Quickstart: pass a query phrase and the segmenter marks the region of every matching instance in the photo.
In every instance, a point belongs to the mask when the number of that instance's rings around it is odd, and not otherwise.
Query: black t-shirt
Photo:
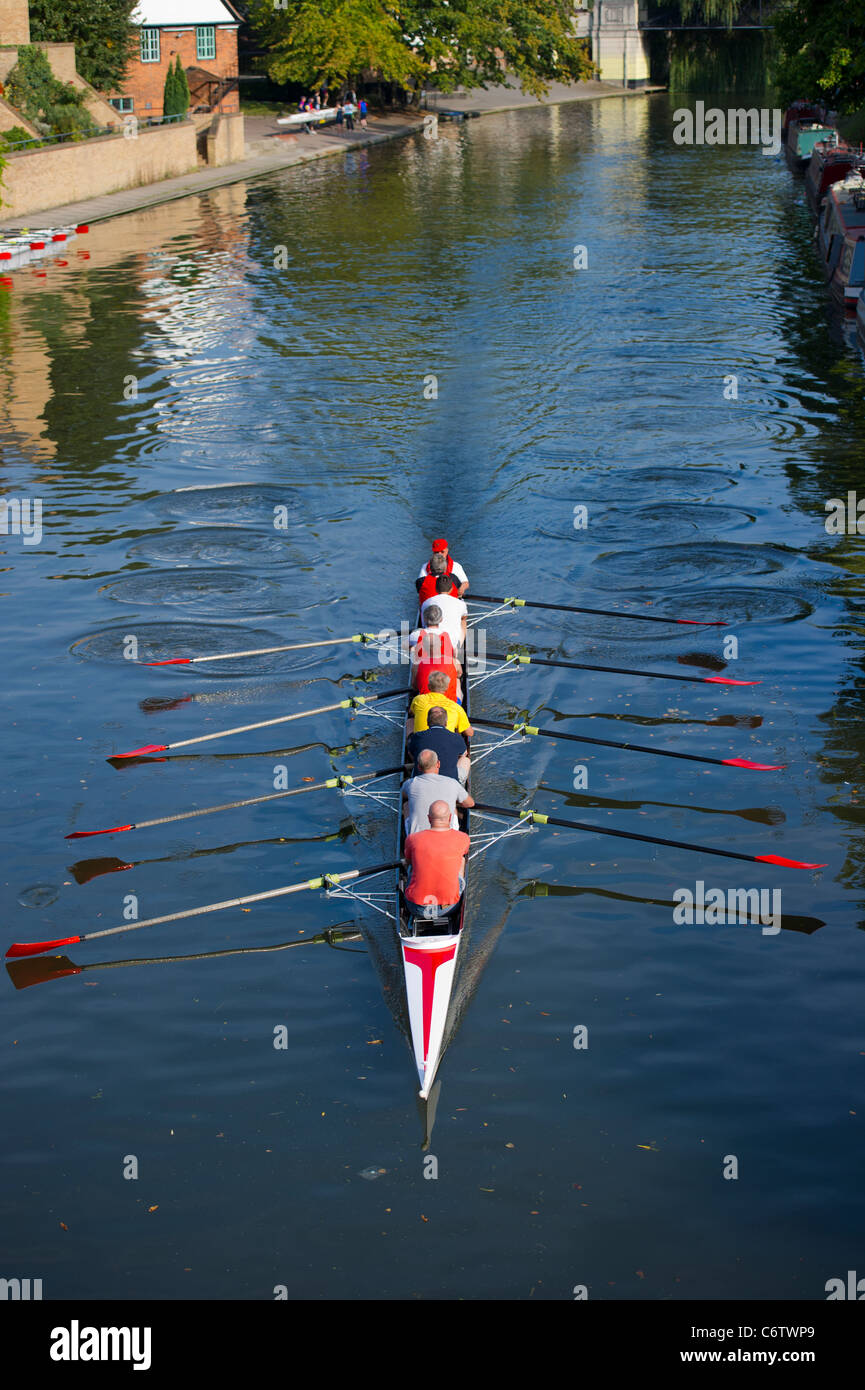
[[[467,752],[464,737],[443,727],[432,727],[425,731],[413,733],[408,741],[407,752],[415,761],[414,773],[417,773],[417,759],[420,752],[426,749],[433,749],[440,761],[440,775],[457,779],[458,775],[457,763],[459,758]]]

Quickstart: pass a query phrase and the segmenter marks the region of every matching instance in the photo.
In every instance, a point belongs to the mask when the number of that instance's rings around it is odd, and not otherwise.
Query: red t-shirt
[[[441,830],[429,829],[407,836],[403,852],[412,872],[406,890],[406,896],[411,902],[421,905],[432,903],[447,905],[456,903],[460,898],[459,877],[463,867],[463,859],[470,847],[470,837],[465,833],[454,829]]]
[[[456,701],[459,691],[459,681],[453,661],[453,645],[447,632],[431,632],[424,630],[418,640],[415,649],[417,680],[417,690],[419,694],[429,693],[429,677],[435,671],[443,671],[449,678],[449,685],[444,694],[450,699]]]
[[[437,592],[436,588],[438,576],[428,575],[422,581],[418,590],[418,602],[420,607],[428,599],[436,596]],[[450,592],[452,596],[459,596],[459,587],[455,581],[451,579],[451,588]]]

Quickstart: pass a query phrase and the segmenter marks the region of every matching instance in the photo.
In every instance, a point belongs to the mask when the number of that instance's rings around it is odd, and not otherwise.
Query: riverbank
[[[215,168],[205,168],[156,183],[54,206],[16,218],[4,218],[0,207],[0,224],[9,231],[41,225],[91,224],[234,183],[263,178],[298,165],[344,152],[348,149],[372,145],[416,133],[428,111],[474,118],[513,110],[614,97],[638,98],[662,88],[625,89],[610,82],[594,81],[568,85],[552,84],[544,102],[525,94],[512,82],[501,88],[449,94],[430,93],[426,112],[409,115],[389,115],[371,118],[368,130],[341,131],[331,128],[308,135],[282,132],[274,117],[248,116],[245,159]]]

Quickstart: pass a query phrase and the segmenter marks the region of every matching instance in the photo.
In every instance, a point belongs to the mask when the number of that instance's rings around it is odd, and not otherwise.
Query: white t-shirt
[[[453,560],[451,573],[453,578],[458,585],[466,584],[468,582],[466,573],[459,563]],[[429,561],[422,568],[418,578],[423,579],[429,575]]]
[[[422,621],[426,622],[426,613],[431,606],[438,606],[442,613],[442,626],[450,637],[455,652],[461,647],[463,642],[462,618],[467,615],[467,606],[465,601],[452,595],[437,594],[432,596],[422,604],[421,613]]]

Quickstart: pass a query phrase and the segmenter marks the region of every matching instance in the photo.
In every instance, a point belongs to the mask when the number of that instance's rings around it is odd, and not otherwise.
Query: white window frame
[[[196,45],[196,61],[216,60],[216,25],[205,25],[196,27],[195,31]],[[208,51],[204,51],[205,47],[205,38]]]
[[[110,103],[119,113],[128,113],[134,111],[134,98],[126,96],[109,98]]]
[[[159,28],[153,27],[143,27],[140,32],[140,62],[145,63],[159,63],[161,59],[161,37]]]

